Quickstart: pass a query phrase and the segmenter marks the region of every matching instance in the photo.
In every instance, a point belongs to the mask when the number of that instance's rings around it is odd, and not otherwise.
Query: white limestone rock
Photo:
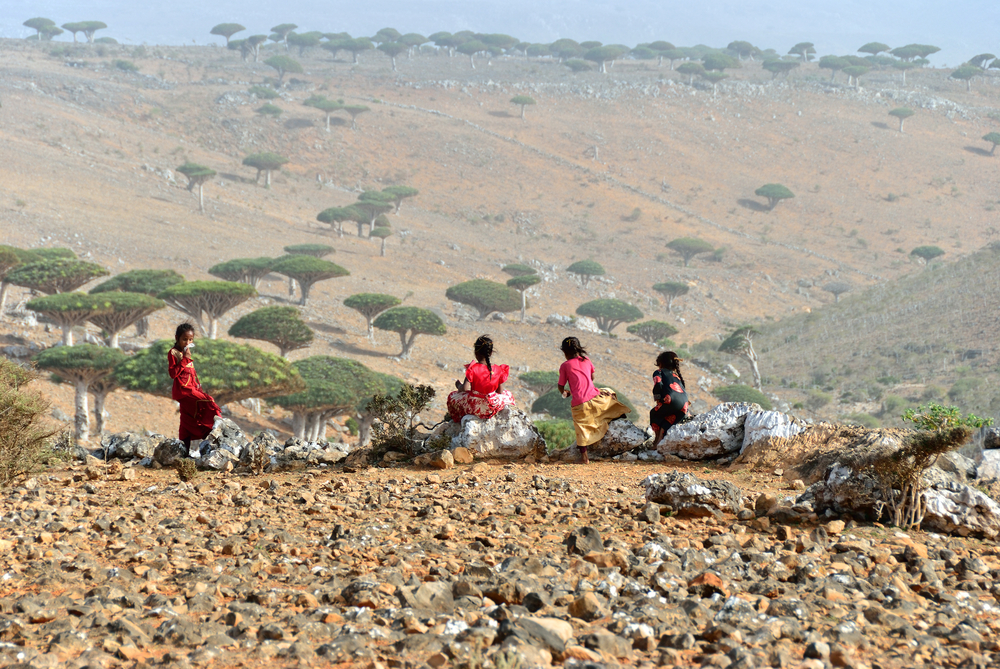
[[[963,536],[982,536],[994,538],[1000,535],[1000,505],[984,493],[967,485],[954,483],[946,486],[937,486],[923,493],[926,506],[926,514],[922,525],[925,529]]]
[[[446,423],[440,433],[451,438],[451,450],[462,446],[472,452],[477,460],[490,458],[505,459],[519,459],[534,455],[545,454],[545,440],[527,415],[515,407],[507,407],[488,420],[483,420],[471,415],[463,417],[460,424]],[[434,437],[433,432],[428,441],[433,441]]]
[[[715,458],[735,453],[741,450],[744,440],[744,425],[747,415],[751,413],[763,413],[763,409],[758,405],[753,403],[723,403],[685,423],[674,425],[668,430],[657,445],[657,450],[664,455],[671,455],[690,460],[703,460]]]
[[[753,444],[765,439],[785,439],[793,437],[805,430],[805,425],[796,419],[778,411],[763,411],[753,411],[747,414],[744,421],[744,437],[740,451],[740,455]]]

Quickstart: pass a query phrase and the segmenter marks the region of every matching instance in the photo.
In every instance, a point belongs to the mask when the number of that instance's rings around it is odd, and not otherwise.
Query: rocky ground
[[[81,464],[47,472],[3,493],[0,535],[0,665],[21,667],[268,666],[460,667],[597,666],[824,667],[996,666],[1000,553],[994,543],[914,532],[817,515],[792,505],[795,492],[771,472],[722,475],[714,465],[603,462],[585,466],[476,463],[436,472],[400,465],[349,472],[330,466],[258,476],[205,472],[185,484],[172,469],[154,469],[113,461],[109,464]],[[689,502],[707,492],[716,493],[717,506]],[[681,473],[650,479],[650,503],[642,479],[672,469]],[[694,495],[663,496],[672,485]]]

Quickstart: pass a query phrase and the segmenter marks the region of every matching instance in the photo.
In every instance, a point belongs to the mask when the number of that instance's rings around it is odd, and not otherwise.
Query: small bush
[[[565,449],[574,444],[576,440],[574,427],[572,422],[568,420],[563,420],[556,419],[552,420],[544,420],[536,422],[535,425],[546,441],[547,452],[551,452]]]
[[[131,61],[120,59],[116,59],[113,63],[114,67],[119,70],[127,72],[137,72],[139,69],[135,63]]]
[[[346,420],[344,424],[348,431],[351,436],[357,436],[359,433],[359,426],[358,421],[353,417],[351,417]]]
[[[183,482],[188,482],[194,479],[198,473],[197,467],[194,460],[189,458],[181,458],[175,466],[179,479]]]
[[[896,414],[906,406],[908,400],[896,395],[886,395],[882,402],[881,416],[883,416]]]
[[[971,413],[963,416],[959,408],[955,406],[944,406],[932,402],[926,406],[919,406],[909,409],[902,414],[903,421],[913,422],[918,429],[925,430],[940,430],[958,427],[982,428],[993,424],[993,418],[980,418]]]
[[[38,376],[34,372],[0,357],[0,488],[5,487],[22,477],[28,476],[39,468],[46,457],[48,441],[56,432],[44,426],[43,420],[49,409],[49,403],[38,393],[26,390],[26,386]]]
[[[420,412],[426,409],[435,395],[435,391],[432,387],[424,385],[415,386],[404,384],[397,395],[382,394],[374,395],[368,406],[368,411],[378,419],[372,429],[372,461],[378,461],[387,451],[398,451],[412,457],[416,441],[416,430]]]
[[[722,386],[713,390],[713,395],[724,402],[745,402],[756,403],[766,410],[772,410],[772,405],[769,399],[761,392],[749,386],[739,384],[734,385]]]
[[[805,404],[808,408],[815,411],[827,406],[831,402],[833,398],[831,394],[818,390],[809,391]]]
[[[875,417],[866,413],[860,412],[847,415],[843,417],[844,422],[849,424],[858,425],[870,429],[876,429],[881,427],[881,422]]]

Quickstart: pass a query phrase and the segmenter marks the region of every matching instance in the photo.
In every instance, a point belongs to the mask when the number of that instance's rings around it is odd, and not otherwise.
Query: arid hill
[[[484,330],[497,336],[499,357],[519,368],[552,369],[559,363],[558,340],[577,331],[544,323],[550,314],[570,315],[585,300],[613,296],[635,303],[648,317],[675,323],[678,343],[713,341],[739,323],[775,321],[824,308],[833,298],[817,287],[838,280],[854,287],[841,305],[857,300],[864,289],[929,270],[911,260],[910,249],[931,243],[944,249],[946,265],[986,245],[996,233],[994,160],[980,138],[995,126],[997,92],[990,78],[970,91],[937,70],[910,72],[905,88],[896,73],[874,71],[855,89],[808,64],[785,79],[773,80],[757,63],[746,62],[716,89],[649,62],[619,62],[607,73],[572,73],[552,59],[499,58],[471,70],[468,58],[421,54],[398,60],[398,73],[381,53],[368,52],[357,66],[316,48],[300,57],[306,73],[289,77],[274,103],[284,111],[277,119],[254,112],[264,104],[247,92],[276,74],[263,63],[243,63],[235,52],[203,47],[84,47],[61,49],[8,40],[0,52],[0,156],[6,169],[0,199],[3,242],[24,247],[66,246],[116,272],[143,267],[174,268],[190,279],[206,279],[209,266],[232,257],[279,256],[286,244],[321,241],[338,247],[333,259],[352,275],[320,284],[304,313],[320,337],[292,358],[323,353],[353,357],[377,369],[445,390],[470,356],[471,341]],[[536,261],[546,280],[529,294],[531,322],[479,322],[444,298],[447,286],[476,277],[505,280],[501,265]],[[376,347],[366,342],[364,321],[340,302],[351,293],[392,292],[410,304],[436,309],[448,320],[447,336],[420,338],[409,363],[386,359],[398,351],[396,335],[380,332]],[[405,183],[421,191],[390,218],[395,232],[382,259],[377,240],[359,239],[350,224],[343,239],[315,218],[320,210],[353,202],[361,190]],[[601,377],[644,406],[655,349],[620,328],[615,339],[584,333]],[[152,411],[138,399],[120,392],[109,400],[112,429],[141,426],[172,433],[169,402]],[[370,107],[353,130],[347,114],[335,114],[329,134],[322,111],[301,104],[314,93]],[[254,183],[254,170],[241,165],[243,156],[271,150],[291,160],[266,188]],[[779,379],[805,377],[805,357],[796,353],[788,363],[771,354],[763,366],[769,392],[784,393]],[[219,172],[205,187],[205,215],[175,169],[189,159]],[[687,268],[665,243],[683,236],[701,237],[725,252],[696,257]],[[284,281],[274,275],[262,284],[262,296],[226,317],[222,330],[253,307],[288,300]],[[598,259],[608,274],[585,287],[564,271],[571,261]],[[668,315],[653,283],[682,280],[692,287]],[[769,211],[754,191],[765,183],[782,183],[796,194]],[[153,336],[167,337],[179,314],[162,311],[153,318]],[[888,110],[904,104],[917,110],[901,134]],[[520,93],[535,98],[523,121],[510,99]],[[13,335],[36,340],[44,335],[15,326]],[[959,321],[952,340],[974,339]],[[136,63],[137,73],[116,68],[116,58]],[[956,371],[945,368],[940,384],[950,388]]]

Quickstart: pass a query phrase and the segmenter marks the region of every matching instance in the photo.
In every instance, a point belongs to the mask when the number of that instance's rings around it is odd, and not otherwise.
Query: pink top
[[[509,365],[492,365],[492,375],[484,363],[472,362],[466,365],[466,379],[470,382],[472,391],[486,395],[497,390],[498,386],[507,381],[509,376]]]
[[[585,403],[598,396],[599,392],[593,384],[594,367],[589,359],[574,358],[566,361],[560,366],[558,383],[561,387],[568,383],[572,398],[571,405],[575,406]]]

